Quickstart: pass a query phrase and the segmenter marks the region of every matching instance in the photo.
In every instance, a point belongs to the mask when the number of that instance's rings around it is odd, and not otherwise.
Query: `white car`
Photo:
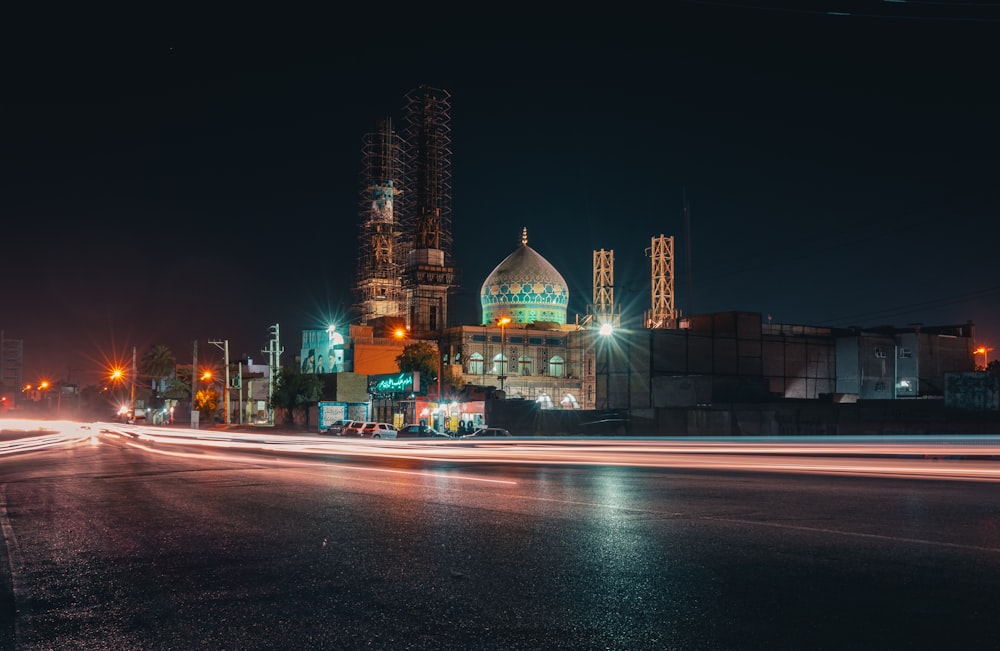
[[[386,423],[370,422],[365,424],[362,430],[361,436],[365,438],[384,439],[393,439],[397,438],[397,433],[396,429],[393,425]]]

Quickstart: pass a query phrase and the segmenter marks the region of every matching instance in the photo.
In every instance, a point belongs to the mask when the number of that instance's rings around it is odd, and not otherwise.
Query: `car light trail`
[[[88,425],[69,421],[44,421],[13,419],[0,421],[0,429],[7,435],[0,440],[0,455],[27,452],[76,445],[87,441],[96,442],[96,434]]]
[[[895,436],[672,438],[515,438],[495,441],[465,440],[379,440],[334,438],[315,435],[293,435],[275,432],[219,431],[103,423],[88,425],[55,421],[7,421],[3,430],[15,429],[15,422],[25,434],[43,430],[41,435],[10,438],[0,444],[0,453],[10,453],[78,443],[92,437],[94,431],[155,453],[207,457],[204,453],[181,452],[182,445],[273,455],[265,463],[286,464],[301,462],[304,455],[316,457],[315,463],[335,463],[324,456],[409,460],[418,463],[613,466],[677,469],[719,470],[1000,482],[1000,436]],[[378,469],[382,472],[422,474],[416,470]],[[353,465],[344,468],[375,470],[375,467]],[[236,462],[236,455],[211,457]],[[169,451],[156,446],[173,446]],[[263,463],[258,455],[253,462]]]

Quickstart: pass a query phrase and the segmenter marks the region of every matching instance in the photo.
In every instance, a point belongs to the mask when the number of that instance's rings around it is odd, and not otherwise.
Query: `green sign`
[[[373,375],[369,376],[368,388],[370,394],[403,393],[421,393],[419,372],[403,372],[405,373],[393,374]]]

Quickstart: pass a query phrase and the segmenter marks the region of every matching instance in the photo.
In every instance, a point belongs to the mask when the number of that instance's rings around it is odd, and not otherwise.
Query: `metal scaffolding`
[[[666,237],[662,235],[651,238],[651,246],[646,252],[651,258],[651,308],[646,315],[646,327],[650,329],[671,329],[676,327],[678,314],[675,308],[674,293],[674,237]]]
[[[412,332],[416,335],[435,333],[447,325],[447,298],[450,291],[457,286],[456,272],[452,262],[451,201],[450,94],[443,90],[421,86],[407,93],[404,109],[405,170],[407,174],[404,182],[408,192],[408,206],[404,216],[403,230],[409,242],[402,281],[406,304],[406,318]]]
[[[614,298],[614,251],[601,249],[593,252],[593,315],[598,327],[606,324],[618,328],[620,316],[616,313]]]
[[[355,287],[356,305],[361,325],[380,317],[402,317],[406,312],[401,277],[407,251],[408,240],[402,230],[403,203],[400,199],[405,181],[404,153],[404,140],[394,131],[390,118],[378,122],[375,130],[365,135],[363,139],[358,264]]]

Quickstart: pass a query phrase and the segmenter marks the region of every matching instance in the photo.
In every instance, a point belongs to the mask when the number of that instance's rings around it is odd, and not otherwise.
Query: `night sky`
[[[569,321],[585,313],[592,296],[592,251],[615,250],[615,295],[626,324],[638,324],[650,301],[650,240],[662,234],[676,237],[676,304],[686,315],[744,309],[781,323],[840,326],[976,324],[979,343],[1000,345],[1000,258],[997,254],[1000,6],[925,2],[833,2],[681,2],[664,4],[661,16],[604,7],[600,16],[522,8],[493,16],[461,10],[388,10],[381,14],[187,14],[87,15],[5,21],[0,139],[0,206],[2,210],[0,330],[24,343],[24,378],[97,383],[107,362],[162,342],[186,362],[197,338],[200,359],[222,358],[209,339],[229,340],[231,356],[262,360],[270,324],[281,324],[284,363],[291,363],[305,329],[349,319],[356,262],[361,138],[384,116],[401,124],[404,93],[424,83],[452,94],[453,253],[463,284],[451,303],[451,324],[479,322],[478,289],[489,272],[518,245],[525,226],[531,246],[562,272],[570,287]],[[690,228],[685,227],[684,197],[690,206]]]

